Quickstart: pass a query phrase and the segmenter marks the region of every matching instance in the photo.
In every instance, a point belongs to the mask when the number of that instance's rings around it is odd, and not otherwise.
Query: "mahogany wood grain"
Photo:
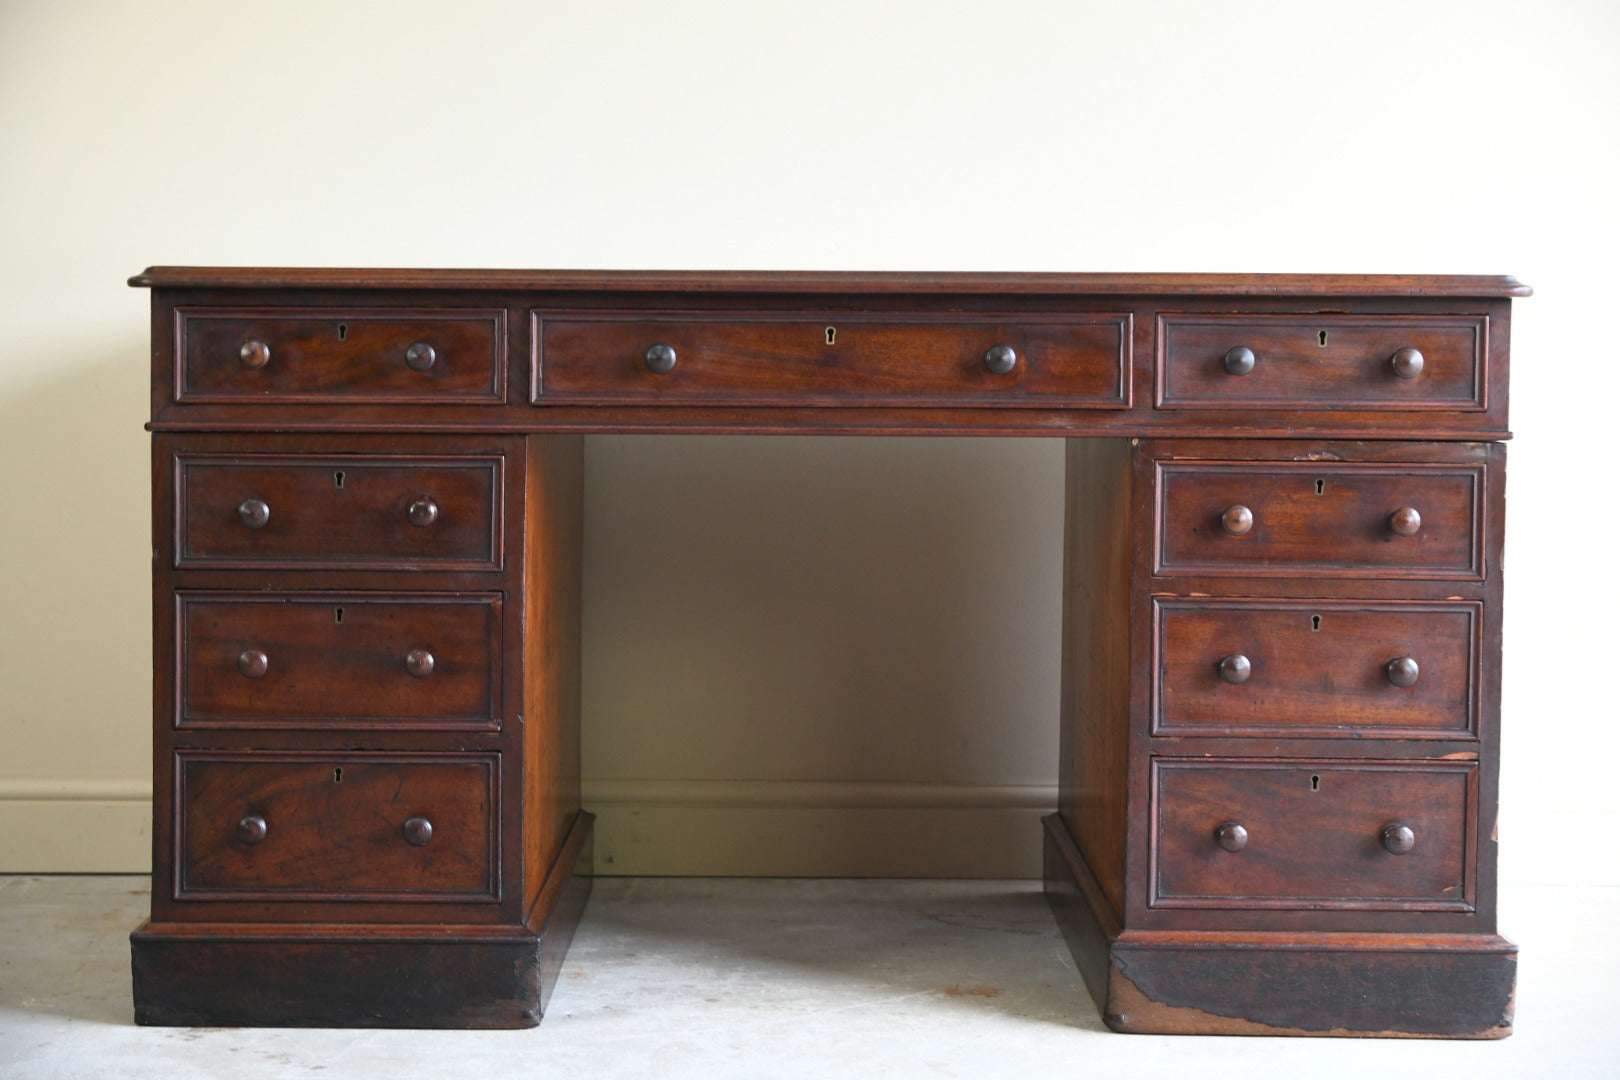
[[[133,936],[136,1013],[141,1022],[523,1026],[538,1019],[590,889],[592,820],[579,798],[582,433],[673,432],[1038,435],[1068,438],[1058,812],[1045,822],[1047,895],[1108,1025],[1121,1031],[1501,1036],[1511,1024],[1514,949],[1494,932],[1505,454],[1512,298],[1529,292],[1512,278],[1324,275],[1008,275],[154,268],[134,280],[152,287],[154,918]]]
[[[1126,440],[1071,440],[1066,444],[1063,630],[1059,739],[1059,811],[1102,891],[1116,913],[1125,910],[1125,859],[1130,828],[1126,792],[1131,673],[1130,641],[1131,447]]]
[[[448,456],[429,453],[378,455],[319,454],[290,456],[257,453],[217,454],[181,450],[175,457],[177,501],[174,537],[176,566],[391,569],[479,569],[497,571],[502,568],[503,459],[497,456]],[[241,507],[250,500],[267,508],[265,524],[256,527],[243,521]],[[416,515],[418,506],[432,507],[432,515]]]
[[[175,722],[178,727],[263,726],[365,728],[388,727],[444,727],[498,729],[502,718],[502,596],[498,593],[470,594],[320,592],[236,593],[211,591],[177,592],[181,676]],[[246,679],[237,669],[236,658],[246,649],[263,650],[268,663],[262,676]]]
[[[523,787],[522,797],[526,911],[535,905],[544,887],[543,870],[552,866],[580,815],[581,593],[583,546],[583,440],[577,436],[531,436],[526,447],[524,589]]]
[[[505,398],[506,310],[482,308],[413,311],[407,316],[357,305],[307,309],[183,308],[175,310],[179,363],[175,388],[176,401],[207,401],[267,405],[326,400],[413,403],[477,402],[498,403]]]
[[[1394,934],[1124,931],[1113,921],[1058,814],[1043,819],[1046,897],[1107,1027],[1126,1033],[1261,1035],[1349,1035],[1497,1039],[1512,1032],[1517,950],[1512,944],[1491,933]]]
[[[1151,295],[1267,297],[1527,297],[1530,287],[1506,275],[1084,273],[1020,273],[678,270],[674,271],[217,267],[153,266],[128,280],[131,287],[307,290],[360,289],[624,293],[741,293],[890,295],[894,294],[1049,295]]]
[[[1483,605],[1477,601],[1389,601],[1178,598],[1154,597],[1155,653],[1152,716],[1154,734],[1363,736],[1381,734],[1408,737],[1467,737],[1476,731]],[[1387,665],[1404,657],[1417,664],[1418,678],[1407,686],[1393,684]],[[1219,669],[1225,658],[1243,657],[1248,674],[1240,684],[1222,679]]]
[[[1474,829],[1476,771],[1473,762],[1420,762],[1178,758],[1153,758],[1152,855],[1155,872],[1151,906],[1180,907],[1429,910],[1472,910],[1474,881],[1470,838]],[[1419,837],[1411,853],[1393,856],[1381,843],[1382,829],[1403,823]],[[1217,829],[1230,822],[1244,827],[1248,840],[1238,852],[1217,844]]]
[[[1166,463],[1158,469],[1157,574],[1265,574],[1345,576],[1478,578],[1482,571],[1484,476],[1482,467],[1325,462],[1317,463]],[[1413,506],[1421,512],[1422,525],[1413,535],[1401,535],[1392,525],[1391,516]],[[1241,507],[1253,523],[1238,534],[1223,525],[1223,517]]]
[[[311,900],[388,899],[405,903],[426,901],[489,902],[500,900],[499,805],[499,759],[492,755],[386,755],[370,753],[230,756],[201,752],[181,752],[176,763],[179,813],[177,847],[181,854],[174,895],[181,900],[226,894],[259,899]],[[407,821],[420,816],[432,824],[432,838],[422,846],[409,842],[403,832]],[[262,841],[244,843],[237,825],[251,815],[266,823]]]
[[[1198,315],[1173,313],[1160,315],[1157,404],[1160,408],[1251,409],[1289,407],[1310,411],[1356,407],[1379,410],[1485,410],[1488,319],[1484,316],[1403,315],[1382,317],[1325,313],[1308,316]],[[1251,350],[1252,368],[1239,376],[1223,365],[1224,355],[1235,346]],[[1421,356],[1421,371],[1411,378],[1398,374],[1393,360],[1398,352],[1415,349]]]
[[[672,314],[653,319],[608,319],[535,312],[534,401],[676,404],[835,405],[851,402],[956,405],[1055,405],[1073,408],[1126,408],[1130,402],[1130,315],[1116,312],[1035,319],[1023,316],[968,321],[955,317],[895,322],[847,312],[829,311],[808,315],[763,314],[755,318],[721,321],[713,316]],[[655,374],[644,361],[645,350],[658,343],[673,349],[675,359],[669,372]],[[996,374],[986,362],[988,352],[1003,345],[1013,350],[1012,370]]]

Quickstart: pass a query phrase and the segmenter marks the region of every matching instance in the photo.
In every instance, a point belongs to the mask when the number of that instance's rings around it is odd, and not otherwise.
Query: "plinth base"
[[[1059,815],[1045,817],[1044,869],[1046,896],[1106,1025],[1116,1031],[1136,1033],[1418,1037],[1484,1039],[1504,1037],[1511,1032],[1517,946],[1496,935],[1122,931]]]
[[[489,1028],[527,1028],[538,1024],[590,892],[592,814],[580,813],[551,871],[563,878],[542,888],[540,901],[522,926],[459,924],[448,925],[145,923],[131,935],[135,1015],[137,1024],[205,1026]]]

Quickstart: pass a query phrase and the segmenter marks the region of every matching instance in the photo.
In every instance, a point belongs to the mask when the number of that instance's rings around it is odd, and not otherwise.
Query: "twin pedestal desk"
[[[590,889],[592,820],[579,799],[582,434],[605,432],[1055,436],[1066,440],[1060,796],[1044,828],[1046,895],[1106,1022],[1118,1031],[1498,1037],[1510,1031],[1516,952],[1496,930],[1495,893],[1503,526],[1511,300],[1530,291],[1510,277],[666,273],[154,268],[131,281],[151,288],[154,569],[154,860],[151,918],[132,935],[135,1014],[140,1023],[514,1027],[538,1022]]]

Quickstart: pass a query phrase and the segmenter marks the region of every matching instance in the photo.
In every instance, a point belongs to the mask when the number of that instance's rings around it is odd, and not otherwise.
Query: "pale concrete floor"
[[[519,1032],[137,1028],[131,1022],[126,934],[142,917],[148,891],[144,878],[112,876],[0,877],[0,1078],[30,1078],[481,1077],[990,1077],[1063,1076],[1214,1078],[1450,1077],[1457,1078],[1620,1077],[1620,889],[1551,887],[1503,889],[1503,924],[1522,946],[1517,1032],[1501,1042],[1115,1036],[1101,1026],[1034,882],[977,882],[600,879],[542,1026]]]

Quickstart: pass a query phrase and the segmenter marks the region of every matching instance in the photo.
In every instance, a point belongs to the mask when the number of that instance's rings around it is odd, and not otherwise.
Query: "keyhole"
[[[1314,633],[1320,630],[1322,620],[1320,615],[1313,615],[1311,618],[1311,628]]]
[[[1324,330],[1318,331],[1318,347],[1325,347],[1328,339],[1328,332]]]
[[[346,340],[348,329],[347,323],[338,323],[338,336],[340,341]]]
[[[1320,496],[1324,494],[1325,485],[1325,481],[1319,478],[1314,481],[1315,495]]]
[[[830,326],[825,329],[825,344],[830,346],[835,344],[836,328]]]
[[[346,476],[345,471],[339,470],[333,473],[334,484],[336,488],[341,489],[344,487]]]
[[[334,768],[333,775],[333,782],[338,784],[342,783],[342,777],[343,771],[341,767]]]
[[[1320,786],[1320,776],[1313,774],[1310,779],[1311,791],[1318,791]]]
[[[344,610],[341,606],[334,609],[334,620],[335,624],[342,624],[344,617]]]

